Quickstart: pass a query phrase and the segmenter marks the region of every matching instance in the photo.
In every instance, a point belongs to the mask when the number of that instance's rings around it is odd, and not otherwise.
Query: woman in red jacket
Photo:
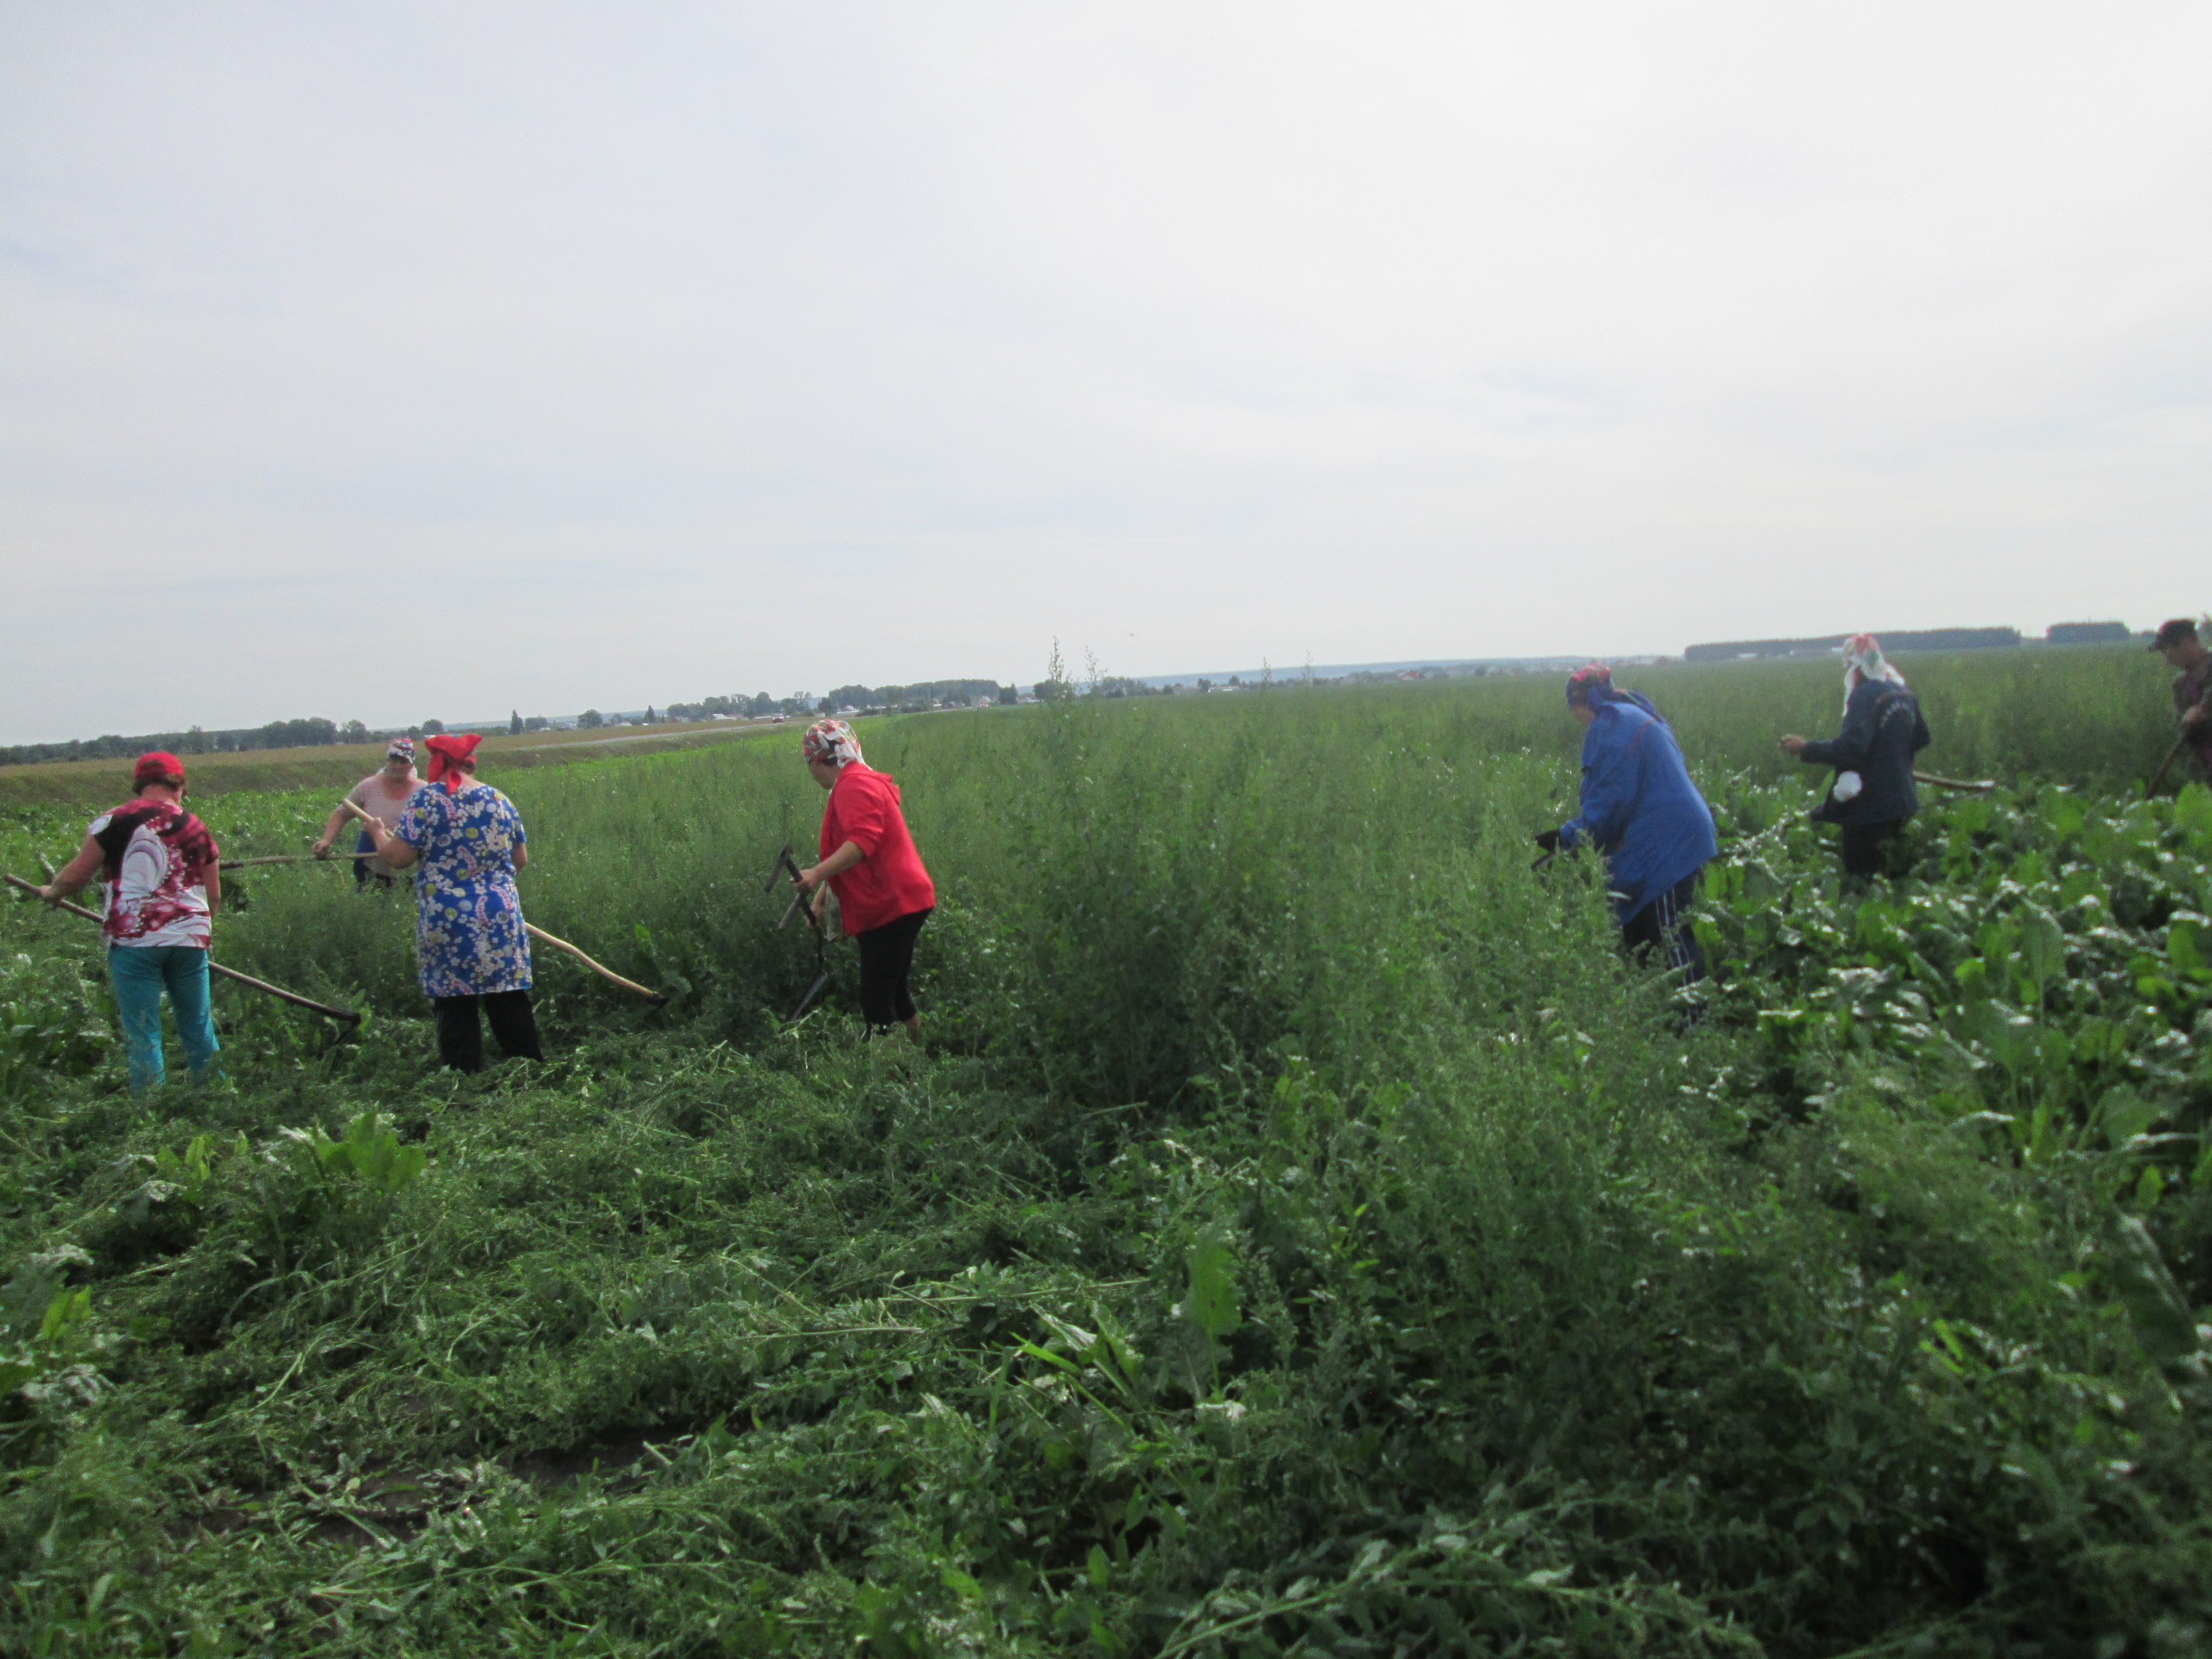
[[[860,956],[862,1012],[869,1036],[887,1035],[894,1023],[903,1023],[911,1039],[920,1041],[920,1021],[908,986],[916,936],[934,906],[934,886],[915,848],[903,817],[899,790],[890,775],[867,767],[852,728],[842,720],[823,720],[809,727],[802,740],[803,754],[813,778],[830,793],[819,838],[820,861],[799,873],[798,886],[813,895],[817,916],[826,905],[825,884],[839,898],[843,931],[855,937]]]

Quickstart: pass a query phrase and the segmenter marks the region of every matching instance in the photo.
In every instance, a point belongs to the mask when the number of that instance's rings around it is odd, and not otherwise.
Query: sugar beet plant
[[[787,756],[705,752],[526,777],[532,915],[675,998],[653,1012],[544,963],[552,1060],[461,1081],[435,1073],[408,975],[404,909],[325,869],[254,872],[219,947],[246,967],[372,1009],[358,1041],[223,997],[228,1084],[133,1101],[104,1057],[48,1058],[0,1113],[0,1631],[39,1653],[993,1653],[2191,1654],[2212,1633],[2204,1340],[2210,799],[2131,807],[2081,774],[2070,726],[2051,737],[2053,783],[1930,809],[1894,882],[1849,896],[1744,702],[1747,684],[1810,700],[1810,680],[1674,677],[1662,702],[1698,749],[1727,831],[1703,926],[1720,969],[1704,1023],[1684,1030],[1668,988],[1621,963],[1589,866],[1529,871],[1527,836],[1571,799],[1572,727],[1516,685],[1260,694],[888,722],[863,735],[901,783],[941,892],[919,984],[934,1048],[857,1047],[836,1008],[787,1031],[769,1013],[810,971],[752,882],[777,843],[807,841],[821,798]],[[210,815],[241,850],[283,851],[317,803],[227,796]],[[2075,719],[2136,663],[2090,654],[2045,703]],[[59,962],[85,947],[59,919],[8,910],[9,947]],[[1974,743],[2028,741],[2010,713],[1984,719]],[[9,826],[27,854],[69,826]],[[1970,668],[1944,694],[1973,713]]]

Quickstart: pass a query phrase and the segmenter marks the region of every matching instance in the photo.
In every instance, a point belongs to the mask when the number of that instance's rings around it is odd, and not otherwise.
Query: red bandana
[[[430,751],[428,781],[434,784],[442,781],[448,795],[458,793],[460,780],[465,776],[459,763],[471,758],[481,740],[481,733],[438,734],[428,738],[426,745]]]

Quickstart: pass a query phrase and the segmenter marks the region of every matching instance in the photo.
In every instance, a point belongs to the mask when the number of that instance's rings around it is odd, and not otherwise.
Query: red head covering
[[[1566,696],[1570,707],[1585,705],[1598,708],[1620,696],[1614,690],[1610,666],[1601,662],[1592,662],[1571,673],[1567,680]]]
[[[150,783],[174,783],[180,786],[184,779],[185,769],[181,762],[176,756],[166,751],[150,751],[141,756],[134,765],[133,787],[143,787]]]
[[[459,734],[435,734],[426,739],[426,745],[430,751],[428,781],[434,784],[442,781],[449,795],[458,793],[460,763],[471,760],[481,740],[481,734],[471,732]]]

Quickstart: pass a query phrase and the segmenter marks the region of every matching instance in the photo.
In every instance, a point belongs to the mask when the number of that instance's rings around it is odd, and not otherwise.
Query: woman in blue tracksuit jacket
[[[1640,957],[1657,956],[1690,983],[1704,977],[1704,960],[1687,918],[1702,868],[1718,851],[1711,811],[1691,780],[1672,731],[1645,697],[1614,689],[1608,667],[1595,663],[1571,675],[1566,690],[1570,709],[1585,727],[1579,813],[1559,829],[1537,838],[1548,850],[1593,845],[1604,857],[1614,910],[1627,948]]]

